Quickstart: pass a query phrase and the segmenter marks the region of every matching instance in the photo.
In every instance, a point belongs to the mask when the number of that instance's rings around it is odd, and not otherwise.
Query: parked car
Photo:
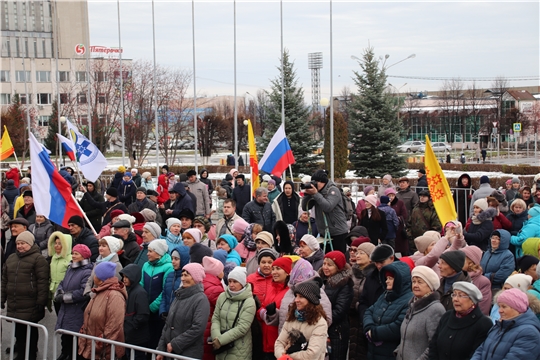
[[[435,142],[431,144],[434,152],[442,152],[446,151],[450,152],[452,149],[451,145],[448,144],[443,142]],[[426,145],[422,145],[419,149],[420,152],[425,152],[425,149]]]
[[[411,152],[416,153],[419,149],[420,147],[424,145],[424,142],[420,141],[408,141],[403,144],[398,146],[398,150],[402,152],[406,152],[410,153]]]

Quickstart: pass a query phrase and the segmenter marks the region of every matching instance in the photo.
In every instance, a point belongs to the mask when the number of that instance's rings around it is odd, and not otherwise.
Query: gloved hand
[[[275,315],[276,313],[276,304],[274,301],[266,306],[266,311],[267,315]]]
[[[63,298],[64,294],[59,293],[55,296],[54,301],[54,302],[58,303],[62,303],[63,302]]]
[[[221,346],[220,342],[219,342],[218,338],[214,338],[212,342],[213,348],[214,349],[216,350],[220,348]]]
[[[0,305],[0,309],[3,309],[1,310],[5,309],[5,303],[3,303]]]
[[[160,316],[163,321],[165,321],[167,317],[168,313],[166,312],[162,313],[161,312]]]

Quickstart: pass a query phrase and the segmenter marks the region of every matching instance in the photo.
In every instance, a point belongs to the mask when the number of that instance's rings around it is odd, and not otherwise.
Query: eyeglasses
[[[469,295],[463,294],[452,293],[451,296],[453,298],[468,299],[471,297],[467,296]]]
[[[355,252],[359,249],[357,248],[355,248],[351,247],[349,248],[349,252]]]

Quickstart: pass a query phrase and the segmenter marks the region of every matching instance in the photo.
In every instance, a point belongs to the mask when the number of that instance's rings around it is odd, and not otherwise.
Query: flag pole
[[[15,158],[17,165],[17,167],[21,170],[22,170],[20,166],[20,164],[17,157],[16,153],[14,150],[13,154]]]
[[[292,167],[290,163],[289,166],[288,165],[290,171],[291,177],[291,181],[295,182],[294,181],[293,173],[292,171]]]
[[[95,235],[99,235],[98,234],[93,226],[85,213],[81,207],[78,201],[73,194],[72,192],[71,195],[77,206],[83,215],[84,218],[89,226],[92,230]]]

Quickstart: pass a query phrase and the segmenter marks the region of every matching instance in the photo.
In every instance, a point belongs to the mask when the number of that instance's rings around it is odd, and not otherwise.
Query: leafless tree
[[[441,96],[437,102],[443,116],[440,118],[441,124],[441,128],[446,135],[446,139],[450,142],[454,141],[455,128],[462,129],[463,118],[461,115],[464,105],[463,83],[458,77],[450,80],[445,80],[440,90]]]

